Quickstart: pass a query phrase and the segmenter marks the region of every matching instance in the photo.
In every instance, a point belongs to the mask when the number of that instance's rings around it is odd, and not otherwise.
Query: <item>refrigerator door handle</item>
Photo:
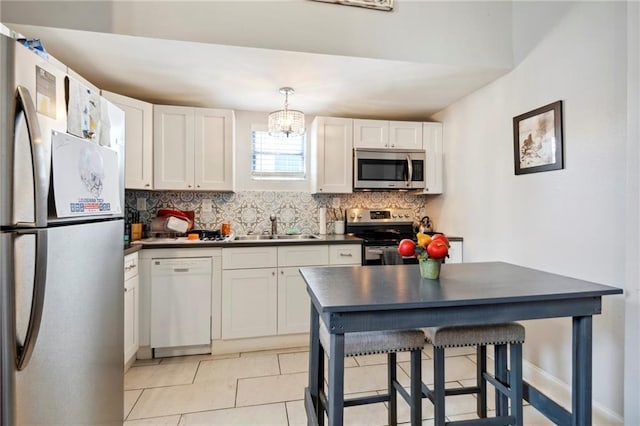
[[[16,119],[21,111],[25,118],[30,144],[32,172],[33,197],[34,223],[20,223],[20,217],[15,218],[19,225],[29,225],[39,227],[47,226],[49,179],[49,151],[42,138],[40,128],[34,103],[29,91],[26,87],[19,85],[16,91]],[[15,185],[21,182],[14,182]],[[17,170],[16,165],[13,168]],[[14,143],[18,143],[17,139]]]
[[[47,259],[47,248],[48,237],[47,230],[35,229],[37,230],[24,230],[16,231],[16,234],[21,235],[31,234],[35,235],[36,240],[35,257],[35,265],[33,291],[28,323],[23,344],[16,340],[17,352],[16,366],[18,370],[23,370],[28,364],[35,347],[40,328],[42,318],[46,285]]]

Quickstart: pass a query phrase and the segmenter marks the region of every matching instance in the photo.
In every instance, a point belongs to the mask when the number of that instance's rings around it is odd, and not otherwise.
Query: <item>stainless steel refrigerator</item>
[[[3,425],[123,424],[123,214],[123,140],[114,127],[109,135],[109,119],[103,119],[101,133],[108,136],[100,140],[76,137],[67,133],[74,99],[69,99],[75,81],[69,80],[67,67],[51,58],[46,58],[8,37],[0,35],[0,280],[1,396],[0,417]],[[117,181],[117,197],[105,202],[102,190],[113,183]],[[67,147],[89,149],[89,157],[84,158],[82,153],[68,154]],[[76,196],[78,200],[68,211],[60,208],[68,198]],[[75,107],[79,121],[84,112]]]

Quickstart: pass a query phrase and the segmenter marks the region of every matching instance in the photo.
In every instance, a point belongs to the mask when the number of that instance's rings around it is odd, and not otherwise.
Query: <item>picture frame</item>
[[[560,100],[517,116],[513,118],[514,154],[515,175],[525,174],[562,169],[564,168],[564,158],[562,114],[562,101]]]
[[[314,1],[338,4],[344,5],[361,7],[379,10],[387,11],[391,11],[393,8],[393,4],[394,0],[311,0]]]

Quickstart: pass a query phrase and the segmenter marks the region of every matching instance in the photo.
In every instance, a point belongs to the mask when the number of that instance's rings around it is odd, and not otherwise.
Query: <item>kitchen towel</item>
[[[325,207],[321,207],[320,209],[319,207],[319,234],[326,234],[327,232],[327,210]]]

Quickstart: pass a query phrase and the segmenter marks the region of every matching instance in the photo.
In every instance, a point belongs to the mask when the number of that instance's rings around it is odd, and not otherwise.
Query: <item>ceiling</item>
[[[296,92],[289,100],[290,108],[302,110],[305,114],[343,117],[382,118],[401,120],[424,120],[461,98],[503,75],[509,70],[486,67],[432,64],[231,46],[35,26],[8,24],[10,28],[28,37],[40,38],[48,52],[100,88],[158,104],[186,105],[250,111],[266,112],[282,108],[284,97],[278,92],[281,86],[292,86]]]

